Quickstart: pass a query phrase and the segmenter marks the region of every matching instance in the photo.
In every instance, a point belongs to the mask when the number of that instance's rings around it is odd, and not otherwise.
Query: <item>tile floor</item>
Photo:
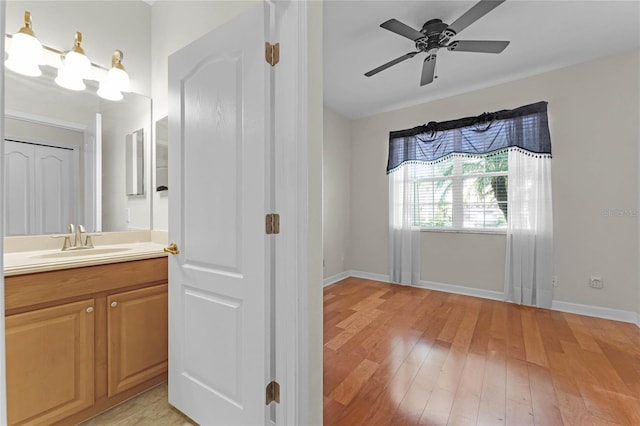
[[[171,406],[168,402],[168,388],[166,382],[95,417],[81,424],[83,426],[155,426],[193,426],[197,424]]]

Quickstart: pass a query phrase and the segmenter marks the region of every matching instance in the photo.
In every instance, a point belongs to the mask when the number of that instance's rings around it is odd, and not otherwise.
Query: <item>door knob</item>
[[[114,301],[113,302],[112,301],[110,305],[113,309],[114,308],[119,304],[115,301]]]
[[[175,255],[181,252],[179,251],[176,243],[172,243],[167,247],[166,247],[163,249],[165,253],[166,252]]]
[[[88,313],[92,313],[94,310],[94,308],[92,307],[88,307],[87,309],[86,307],[86,312]]]

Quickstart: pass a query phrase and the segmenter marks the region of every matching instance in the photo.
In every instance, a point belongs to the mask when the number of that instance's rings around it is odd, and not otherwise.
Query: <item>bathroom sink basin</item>
[[[85,256],[117,253],[132,250],[129,248],[121,248],[115,247],[113,248],[101,248],[79,249],[74,250],[62,251],[38,255],[33,256],[33,258],[45,259],[68,258]]]

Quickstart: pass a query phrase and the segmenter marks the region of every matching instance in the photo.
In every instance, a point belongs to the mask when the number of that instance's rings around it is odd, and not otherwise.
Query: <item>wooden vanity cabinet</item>
[[[6,358],[7,376],[7,412],[9,425],[34,424],[76,424],[162,382],[167,380],[167,258],[157,258],[5,277]]]

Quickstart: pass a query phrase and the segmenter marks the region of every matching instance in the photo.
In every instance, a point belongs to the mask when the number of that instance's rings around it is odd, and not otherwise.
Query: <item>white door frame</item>
[[[6,407],[6,380],[5,357],[5,322],[4,315],[0,315],[0,424],[7,424]],[[5,309],[4,284],[4,227],[0,225],[0,239],[2,240],[0,246],[0,312],[4,313]],[[5,68],[3,65],[0,69],[0,133],[4,138],[4,76]],[[4,224],[4,161],[0,161],[0,224]],[[6,19],[5,14],[6,1],[0,1],[0,34],[5,35],[5,23]],[[0,41],[0,51],[4,52],[5,37],[3,36]],[[0,144],[0,158],[4,158],[4,144]]]
[[[309,191],[309,127],[308,123],[309,101],[308,33],[310,13],[308,0],[294,1],[275,1],[277,20],[276,39],[270,43],[280,43],[280,61],[275,67],[275,205],[281,219],[281,234],[277,236],[275,254],[276,276],[276,377],[281,386],[281,404],[276,407],[278,423],[284,425],[312,425],[321,423],[322,409],[322,381],[321,348],[322,330],[313,330],[309,314],[310,300],[310,270],[309,247],[310,219],[309,198],[322,196]],[[319,365],[310,365],[314,357],[311,352],[320,346]],[[317,282],[321,288],[322,278],[319,274]],[[320,345],[313,341],[314,337],[320,339]]]

